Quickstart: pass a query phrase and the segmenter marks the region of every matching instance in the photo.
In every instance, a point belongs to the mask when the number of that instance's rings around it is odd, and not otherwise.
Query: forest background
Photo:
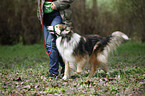
[[[73,25],[76,32],[82,35],[91,34],[98,34],[102,36],[106,36],[111,34],[114,31],[118,30],[123,32],[127,34],[133,40],[141,42],[145,42],[145,8],[144,3],[145,5],[145,0],[75,0],[75,1],[71,6],[71,8],[73,12]],[[26,44],[31,44],[42,43],[43,38],[42,34],[40,21],[38,20],[37,15],[37,0],[1,0],[0,3],[0,45],[12,45],[20,43],[25,45]]]

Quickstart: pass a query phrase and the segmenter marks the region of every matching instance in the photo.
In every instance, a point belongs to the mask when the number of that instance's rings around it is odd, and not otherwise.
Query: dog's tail
[[[125,34],[121,32],[117,31],[115,32],[114,32],[110,35],[112,36],[107,37],[101,41],[100,42],[101,46],[99,47],[98,45],[99,48],[96,47],[98,51],[99,49],[101,50],[97,52],[97,60],[101,63],[102,63],[106,64],[108,59],[108,56],[110,52],[111,51],[115,49],[117,48],[115,47],[117,47],[121,44],[123,44],[121,43],[127,40],[129,40],[128,36]]]

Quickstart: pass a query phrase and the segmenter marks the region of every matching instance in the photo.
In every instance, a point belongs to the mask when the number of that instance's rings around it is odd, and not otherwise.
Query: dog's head
[[[48,26],[47,28],[49,32],[56,34],[59,36],[65,36],[74,32],[71,30],[72,28],[66,25],[60,24],[57,25],[53,26]]]

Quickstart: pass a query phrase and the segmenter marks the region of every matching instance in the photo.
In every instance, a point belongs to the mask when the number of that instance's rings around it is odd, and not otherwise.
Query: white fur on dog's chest
[[[75,59],[73,55],[73,50],[70,48],[72,47],[64,48],[61,47],[59,50],[60,53],[63,58],[67,61],[71,62],[75,62]]]
[[[70,41],[67,41],[67,39],[63,39],[63,43],[60,41],[62,41],[62,37],[58,37],[56,41],[56,44],[59,52],[63,58],[65,60],[71,62],[75,62],[76,61],[74,56],[73,55],[74,50],[78,44],[80,40],[81,36],[75,33],[72,35],[72,36]]]

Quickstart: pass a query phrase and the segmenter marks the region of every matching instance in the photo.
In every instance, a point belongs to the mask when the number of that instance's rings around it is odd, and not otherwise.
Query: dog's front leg
[[[65,63],[65,70],[64,77],[61,79],[66,80],[69,78],[70,74],[70,69],[69,62],[67,60]]]

